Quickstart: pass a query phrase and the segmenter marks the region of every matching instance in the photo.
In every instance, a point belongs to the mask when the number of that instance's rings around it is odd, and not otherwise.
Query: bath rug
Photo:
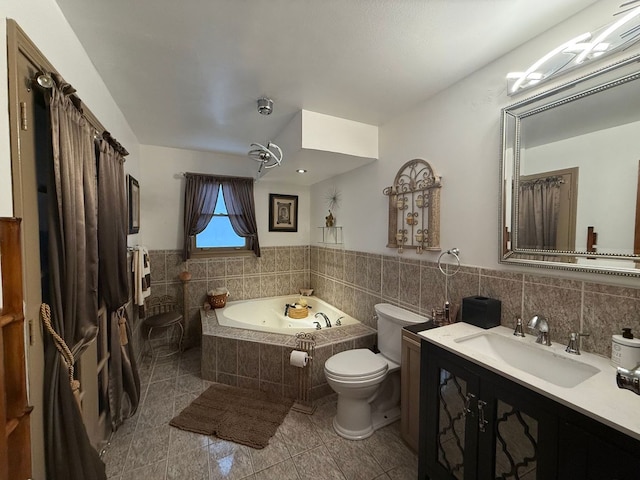
[[[264,448],[286,416],[294,400],[265,392],[219,384],[213,384],[175,417],[170,421],[170,425],[180,429],[202,434],[213,435],[219,438],[259,449]]]

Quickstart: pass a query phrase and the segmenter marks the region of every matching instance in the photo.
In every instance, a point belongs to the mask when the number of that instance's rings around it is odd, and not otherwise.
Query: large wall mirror
[[[632,276],[640,276],[640,62],[640,55],[599,70],[503,109],[503,149],[501,187],[502,199],[500,222],[500,262],[505,263]]]

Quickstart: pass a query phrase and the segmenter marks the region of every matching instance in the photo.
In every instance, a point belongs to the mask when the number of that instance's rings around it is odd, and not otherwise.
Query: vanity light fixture
[[[592,42],[588,44],[588,47],[583,50],[578,56],[575,61],[576,64],[582,64],[592,50],[602,44],[603,40],[607,38],[622,26],[640,14],[640,7],[637,7],[622,18],[608,27]]]
[[[553,49],[531,65],[525,72],[512,72],[507,74],[508,94],[511,95],[535,85],[556,75],[560,74],[618,50],[622,47],[627,47],[640,39],[638,32],[640,28],[640,5],[626,11],[618,12],[617,15],[625,14],[619,20],[598,29],[594,32],[587,32],[572,39]],[[620,6],[626,8],[631,4],[636,3],[640,0],[633,0]]]
[[[511,73],[507,75],[507,78],[517,78],[517,79],[509,91],[513,93],[519,90],[525,81],[531,75],[533,75],[534,84],[538,82],[546,76],[542,73],[537,72],[538,69],[547,62],[558,54],[567,53],[567,50],[570,49],[580,42],[590,38],[591,34],[588,32],[580,35],[562,44],[546,54],[533,64],[523,73]]]

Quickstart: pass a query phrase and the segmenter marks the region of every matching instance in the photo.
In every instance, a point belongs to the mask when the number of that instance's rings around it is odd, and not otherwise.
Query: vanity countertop
[[[536,344],[534,335],[527,335],[523,338],[513,336],[513,329],[501,326],[486,330],[461,322],[421,332],[418,334],[428,341],[483,367],[584,414],[636,439],[640,440],[640,396],[629,390],[618,388],[616,384],[616,369],[607,358],[584,352],[579,356],[566,353],[564,343],[556,340],[549,347]],[[556,355],[562,358],[570,358],[597,367],[601,371],[572,388],[562,387],[522,371],[490,356],[483,354],[455,340],[486,332],[500,335],[526,343],[536,348],[549,349]]]

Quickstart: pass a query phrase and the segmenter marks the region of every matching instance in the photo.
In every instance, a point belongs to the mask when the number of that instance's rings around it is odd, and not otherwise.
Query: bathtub
[[[317,330],[314,322],[318,322],[324,331],[329,330],[323,316],[314,317],[317,313],[322,312],[328,317],[332,325],[331,329],[341,328],[334,323],[340,318],[341,326],[360,324],[358,320],[314,296],[303,297],[311,308],[307,317],[302,319],[294,319],[284,315],[286,304],[292,304],[302,298],[298,295],[292,295],[228,302],[224,308],[215,310],[219,325],[238,328],[290,335],[294,335],[299,332],[308,332]]]

